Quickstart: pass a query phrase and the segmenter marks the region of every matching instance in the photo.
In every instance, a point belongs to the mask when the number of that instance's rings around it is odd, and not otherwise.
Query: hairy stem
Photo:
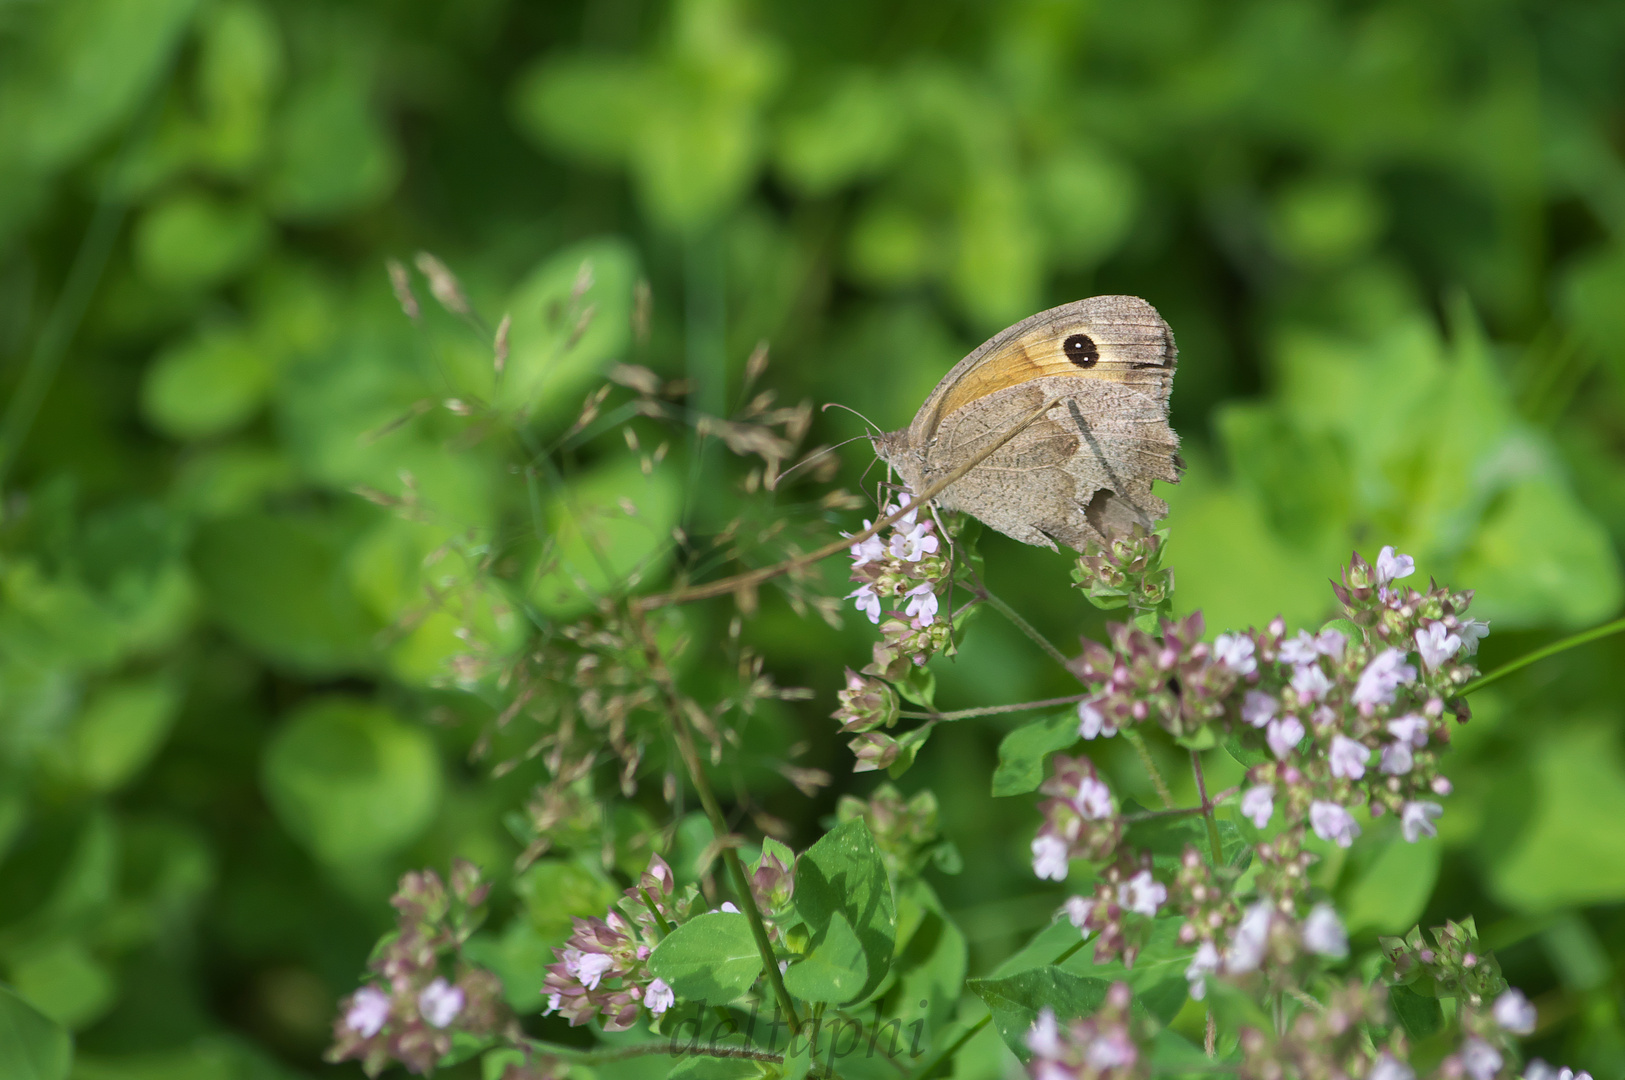
[[[1625,617],[1568,637],[1518,658],[1464,685],[1457,696],[1466,696],[1527,666],[1567,650],[1620,632],[1625,630]]]
[[[631,604],[637,611],[647,611],[674,604],[728,595],[742,589],[748,589],[804,566],[810,565],[868,539],[910,512],[910,507],[927,503],[1002,447],[1056,404],[1056,399],[1048,402],[1025,417],[965,463],[929,485],[913,499],[909,506],[882,517],[869,527],[851,536],[842,538],[808,553],[793,557],[773,565],[704,584],[634,599]]]
[[[634,608],[631,618],[639,633],[654,676],[665,702],[674,740],[716,836],[720,840],[731,831],[706,777],[689,722],[684,712],[680,696],[651,631]],[[735,849],[725,845],[720,854],[734,880],[740,903],[748,919],[766,976],[792,1033],[799,1034],[801,1022],[783,981],[749,877]]]
[[[949,721],[981,716],[1039,709],[1068,704],[1074,704],[1085,699],[1088,695],[1079,694],[1037,701],[998,706],[980,707],[946,712],[902,710],[899,715],[908,718],[928,719],[938,721]]]
[[[612,1063],[637,1057],[664,1053],[674,1054],[673,1042],[659,1042],[600,1050],[587,1050],[526,1037],[520,1040],[521,1047],[532,1052],[560,1058],[574,1063],[587,1065]],[[746,1048],[716,1047],[702,1047],[696,1044],[693,1048],[682,1050],[680,1054],[718,1058],[751,1060],[782,1064],[784,1059],[782,1055]]]
[[[1222,847],[1213,809],[1213,804],[1209,799],[1206,791],[1205,780],[1198,751],[1192,749],[1189,754],[1201,804],[1201,809],[1205,822],[1215,870],[1223,865]]]
[[[1133,747],[1140,759],[1165,807],[1173,808],[1174,802],[1171,791],[1161,774],[1151,755],[1143,737],[1139,732],[1131,728],[1126,728],[1121,730],[1121,735]]]
[[[989,604],[1063,667],[1068,666],[1068,658],[1060,650],[1014,610],[1009,604],[990,592],[978,582],[975,594],[978,599]]]

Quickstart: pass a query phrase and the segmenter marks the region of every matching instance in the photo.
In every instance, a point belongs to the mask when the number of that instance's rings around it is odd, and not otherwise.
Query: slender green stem
[[[1205,780],[1198,751],[1192,749],[1189,754],[1201,804],[1201,811],[1205,820],[1214,868],[1223,866],[1222,847],[1213,809],[1213,803],[1209,800],[1205,786]]]
[[[946,712],[902,710],[899,715],[908,718],[929,719],[937,721],[950,721],[974,717],[1046,708],[1069,704],[1074,704],[1085,699],[1089,695],[1079,694],[1037,701],[998,706],[974,708]]]
[[[1068,663],[1067,657],[1008,604],[978,583],[975,593],[977,598],[989,604],[997,610],[1019,630],[1033,641],[1062,667],[1067,667]]]
[[[727,821],[705,775],[695,741],[679,695],[653,635],[637,610],[633,607],[629,614],[643,641],[646,656],[666,704],[674,739],[716,837],[720,840],[730,833]],[[741,907],[747,916],[763,965],[764,973],[785,1016],[792,1034],[800,1033],[801,1022],[785,985],[747,872],[733,846],[723,846],[721,855],[733,878]]]
[[[1133,748],[1139,757],[1165,807],[1173,809],[1174,801],[1171,791],[1151,755],[1148,747],[1140,733],[1132,728],[1125,728],[1120,731],[1123,737]]]
[[[1563,639],[1510,662],[1464,685],[1457,696],[1466,696],[1527,666],[1567,650],[1620,632],[1625,630],[1625,617]]]
[[[953,1058],[968,1042],[991,1022],[992,1016],[991,1012],[967,1028],[950,1046],[931,1058],[927,1063],[913,1074],[912,1080],[929,1080],[942,1066]]]
[[[587,1050],[526,1037],[521,1040],[522,1047],[536,1053],[559,1058],[575,1063],[589,1065],[611,1063],[642,1056],[674,1053],[672,1041],[641,1044],[633,1046],[599,1050]],[[685,1055],[760,1061],[781,1064],[784,1060],[782,1055],[741,1047],[702,1047],[696,1043],[693,1047],[675,1052]]]

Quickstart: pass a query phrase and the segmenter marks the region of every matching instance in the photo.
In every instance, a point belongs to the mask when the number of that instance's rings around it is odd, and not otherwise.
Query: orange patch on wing
[[[1065,357],[1061,339],[1052,329],[1034,333],[1007,343],[997,352],[965,375],[947,392],[938,408],[937,417],[944,418],[968,404],[1003,389],[1038,378],[1059,376],[1119,382],[1129,381],[1131,369],[1104,356],[1092,367],[1082,368]]]

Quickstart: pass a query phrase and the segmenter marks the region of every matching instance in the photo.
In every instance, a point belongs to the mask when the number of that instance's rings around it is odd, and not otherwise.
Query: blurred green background
[[[1625,508],[1625,3],[1213,0],[831,3],[191,0],[0,1],[0,806],[0,981],[77,1033],[79,1077],[207,1079],[340,1073],[319,1063],[336,999],[353,988],[400,870],[466,855],[500,872],[522,846],[503,822],[538,777],[522,769],[493,784],[465,761],[483,706],[438,684],[469,622],[500,652],[523,632],[476,591],[426,609],[424,555],[469,530],[510,529],[521,482],[436,405],[489,350],[432,310],[416,331],[392,299],[383,261],[431,249],[453,267],[487,320],[514,313],[514,380],[544,433],[564,428],[607,364],[628,359],[694,383],[693,403],[716,412],[734,407],[747,354],[766,338],[780,401],[839,401],[898,428],[954,360],[1002,326],[1052,304],[1108,291],[1145,295],[1172,323],[1183,354],[1172,407],[1191,468],[1168,497],[1179,610],[1205,609],[1211,628],[1327,616],[1338,563],[1391,542],[1446,584],[1477,588],[1486,668],[1619,611]],[[1407,847],[1379,828],[1321,870],[1363,942],[1422,920],[1475,914],[1510,977],[1542,1006],[1537,1052],[1610,1078],[1625,1073],[1625,749],[1620,746],[1625,640],[1566,653],[1473,700],[1439,841]],[[983,972],[1046,921],[1061,897],[1026,867],[1032,800],[986,798],[1000,734],[1015,722],[941,728],[901,787],[933,787],[970,873],[935,880]],[[744,632],[782,682],[817,691],[769,717],[836,784],[811,800],[765,772],[757,796],[807,845],[842,791],[869,792],[827,717],[843,665],[866,661],[872,627],[851,615],[837,632],[768,594]],[[1042,699],[1075,686],[1007,625],[978,618],[957,661],[937,660],[942,708]],[[989,584],[1058,641],[1101,630],[1056,554],[986,539]],[[527,924],[536,954],[607,896],[586,871],[500,893],[496,926]],[[612,438],[579,453],[572,483],[602,501],[630,491],[661,521],[679,521],[680,477],[645,482]],[[568,293],[584,256],[593,258],[596,319],[569,365],[551,365],[541,311]],[[701,534],[738,512],[744,495],[717,484],[682,520]],[[401,496],[404,470],[430,514],[408,521],[353,494],[358,485]],[[627,325],[639,279],[652,287],[653,333],[640,343]],[[858,435],[858,420],[834,410],[815,421],[815,440]],[[724,631],[729,606],[690,612],[701,646]],[[843,451],[843,481],[854,484],[871,457],[862,443]],[[1132,760],[1101,747],[1131,794],[1144,785]],[[997,1050],[965,1059],[960,1077],[997,1075]]]

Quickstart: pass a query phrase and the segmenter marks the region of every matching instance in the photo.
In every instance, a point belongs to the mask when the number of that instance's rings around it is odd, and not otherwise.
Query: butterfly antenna
[[[882,429],[863,414],[855,409],[838,402],[830,402],[822,406],[820,411],[825,411],[832,407],[839,408],[852,413],[860,418],[866,424],[878,434],[883,434]]]
[[[852,442],[868,438],[868,435],[860,435],[837,443],[830,446],[818,448],[780,474],[775,481],[775,486],[781,483],[791,474],[821,457],[830,453],[839,448]]]

